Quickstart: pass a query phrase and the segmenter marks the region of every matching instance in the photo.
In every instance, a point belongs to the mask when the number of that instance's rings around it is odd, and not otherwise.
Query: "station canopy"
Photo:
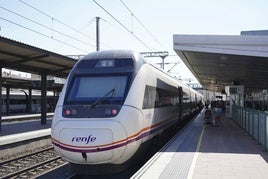
[[[214,91],[222,92],[225,88],[225,86],[240,85],[244,85],[246,91],[250,92],[264,89],[268,89],[268,35],[173,35],[173,47],[175,51],[190,70],[197,79],[204,89]]]
[[[22,43],[9,39],[0,36],[0,67],[29,73],[34,74],[42,75],[43,74],[62,78],[66,78],[74,65],[77,61],[75,59],[48,51]],[[33,88],[38,89],[41,87],[36,87],[33,82],[34,81],[29,80],[13,78],[2,76],[2,85],[7,86],[13,88],[23,88],[28,89]],[[52,88],[54,89],[61,90],[63,84],[54,84]]]

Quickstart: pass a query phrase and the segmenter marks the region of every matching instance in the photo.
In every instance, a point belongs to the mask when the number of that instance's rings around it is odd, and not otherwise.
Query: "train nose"
[[[60,122],[55,127],[59,129],[53,131],[60,131],[57,135],[59,140],[53,139],[53,144],[60,149],[58,150],[64,158],[73,163],[97,164],[102,163],[113,162],[119,159],[125,150],[125,145],[127,141],[126,131],[120,123],[109,121],[102,122],[98,121],[98,123],[89,121],[88,122],[84,121],[68,121],[69,125],[64,124],[64,128]],[[110,127],[104,127],[108,125]]]

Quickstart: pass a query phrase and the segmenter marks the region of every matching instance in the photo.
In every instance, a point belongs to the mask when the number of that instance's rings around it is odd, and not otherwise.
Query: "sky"
[[[183,79],[187,82],[190,78],[192,82],[196,81],[190,72],[173,50],[173,34],[235,35],[239,35],[241,31],[250,30],[268,30],[268,0],[223,0],[219,1],[211,0],[104,0],[7,0],[0,0],[0,35],[4,37],[8,38],[63,55],[84,55],[96,51],[96,17],[100,17],[99,27],[100,27],[100,50],[123,49],[128,49],[140,52],[163,51],[168,51],[169,56],[165,58],[165,62],[170,63],[165,66],[165,71],[170,70],[172,76]],[[161,58],[148,58],[149,63],[157,63],[161,62]],[[176,62],[178,64],[172,68]]]

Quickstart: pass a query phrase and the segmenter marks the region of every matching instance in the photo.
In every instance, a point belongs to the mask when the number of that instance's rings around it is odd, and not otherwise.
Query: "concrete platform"
[[[51,141],[50,137],[51,133],[51,124],[52,120],[50,119],[47,120],[47,124],[43,125],[41,125],[41,119],[38,120],[20,121],[2,124],[2,129],[0,132],[0,158],[18,153],[32,150],[32,149],[44,146],[51,145]],[[26,117],[24,114],[23,116],[19,116],[24,118]],[[12,119],[11,117],[10,115],[10,119]]]
[[[47,124],[43,125],[41,125],[41,119],[39,118],[38,120],[38,118],[35,120],[29,120],[19,121],[7,123],[3,123],[2,126],[0,133],[0,137],[3,136],[17,134],[25,132],[34,131],[36,130],[47,129],[51,127],[52,118],[47,119]],[[20,117],[22,118],[24,116],[28,116],[26,115],[21,115]],[[9,116],[9,118],[12,118],[12,116]],[[18,116],[15,116],[15,118],[17,117],[18,119]]]
[[[239,127],[230,119],[222,117],[222,123],[221,127],[213,127],[207,126],[204,131],[202,142],[198,153],[196,159],[192,174],[192,178],[196,179],[209,178],[217,179],[218,178],[224,178],[228,179],[232,178],[251,179],[261,179],[268,178],[268,152],[264,151],[264,147],[257,144],[256,140],[254,140],[243,130]]]
[[[15,123],[19,121],[34,120],[40,119],[41,118],[41,114],[39,113],[35,114],[25,114],[11,115],[7,116],[3,115],[1,120],[2,122],[2,124],[9,123]],[[54,114],[55,113],[47,113],[47,118],[52,118]]]
[[[191,122],[186,128],[173,138],[169,144],[168,144],[145,164],[132,178],[148,178],[152,179],[157,178],[173,178],[202,179],[246,179],[255,179],[268,178],[268,152],[264,151],[262,146],[261,146],[231,120],[222,116],[221,127],[203,126],[203,112]]]

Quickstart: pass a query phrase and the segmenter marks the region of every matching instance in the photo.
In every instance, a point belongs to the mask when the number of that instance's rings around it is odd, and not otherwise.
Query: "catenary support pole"
[[[100,46],[99,31],[99,23],[100,17],[96,17],[96,51],[99,51],[100,50]]]

